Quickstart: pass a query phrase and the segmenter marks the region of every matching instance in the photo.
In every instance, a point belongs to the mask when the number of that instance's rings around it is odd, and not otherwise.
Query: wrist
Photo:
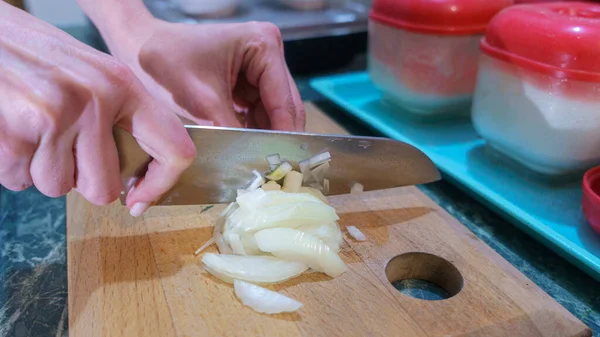
[[[158,26],[167,23],[153,17],[151,13],[146,8],[142,1],[136,1],[106,0],[102,1],[92,0],[78,0],[80,5],[99,31],[113,56],[123,61],[136,56],[142,46],[152,35]]]

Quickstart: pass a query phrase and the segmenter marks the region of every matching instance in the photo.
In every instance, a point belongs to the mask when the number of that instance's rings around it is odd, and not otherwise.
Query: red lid
[[[374,0],[370,15],[371,20],[399,28],[415,31],[442,34],[465,34],[484,33],[487,25],[490,20],[497,12],[506,7],[513,4],[513,0]]]
[[[585,81],[600,82],[600,5],[580,2],[557,2],[544,4],[526,5],[515,5],[500,12],[489,24],[487,33],[481,44],[482,51],[489,55],[520,66],[540,72],[544,72],[558,78],[570,78]]]

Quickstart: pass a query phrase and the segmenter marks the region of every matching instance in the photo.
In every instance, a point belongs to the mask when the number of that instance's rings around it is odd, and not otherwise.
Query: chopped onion
[[[255,178],[247,189],[247,190],[251,191],[255,190],[261,186],[265,183],[265,181],[263,177],[257,170],[253,170],[253,174],[255,175]]]
[[[337,223],[333,222],[328,224],[318,225],[302,226],[297,229],[301,231],[310,234],[320,239],[331,248],[335,253],[339,252],[340,246],[343,239],[341,232]]]
[[[225,244],[222,233],[223,233],[223,228],[225,224],[225,218],[220,218],[217,222],[214,228],[213,233],[213,237],[216,244],[218,248],[220,253],[224,254],[228,254],[232,253],[232,251],[230,247]]]
[[[294,261],[304,263],[313,269],[317,271],[323,272],[332,277],[338,276],[346,271],[346,266],[339,256],[326,244],[318,238],[311,234],[290,228],[272,228],[259,231],[254,235],[258,246],[262,251],[271,253],[275,256],[290,261]]]
[[[234,254],[239,255],[247,255],[245,250],[240,239],[239,235],[235,233],[225,233],[224,236],[225,241],[228,242],[233,251]]]
[[[279,191],[281,190],[281,186],[276,182],[274,181],[270,181],[268,182],[262,186],[262,189],[265,191]]]
[[[282,163],[270,173],[266,176],[268,180],[278,181],[284,178],[288,173],[292,171],[293,167],[288,161]]]
[[[281,163],[281,159],[279,154],[274,154],[266,156],[266,159],[269,165],[271,170],[273,170],[277,168]]]
[[[283,184],[283,189],[281,189],[285,192],[292,193],[298,193],[300,189],[302,184],[303,178],[302,174],[296,171],[291,171],[285,176]]]
[[[299,163],[300,166],[305,165],[305,166],[308,164],[308,168],[311,169],[322,164],[331,160],[331,155],[330,153],[326,151],[318,154],[314,156]],[[301,163],[306,162],[307,164],[303,164]]]
[[[207,253],[201,258],[207,271],[225,282],[232,283],[234,279],[242,280],[260,284],[269,284],[281,282],[299,275],[308,269],[308,266],[299,262],[292,262],[279,259],[275,257],[267,256],[247,256]]]
[[[325,195],[318,190],[310,187],[301,187],[300,189],[300,193],[307,193],[314,196],[318,198],[322,201],[326,203],[329,203],[328,199],[325,196]]]
[[[199,248],[198,248],[194,254],[194,255],[198,255],[199,254],[204,250],[211,245],[215,243],[214,237],[211,237],[210,239]]]
[[[314,168],[311,172],[312,176],[315,178],[316,182],[323,182],[327,173],[330,168],[330,165],[326,162]]]
[[[301,308],[304,305],[300,302],[284,295],[256,285],[246,282],[238,280],[234,280],[234,291],[236,296],[240,301],[243,304],[260,313],[275,314],[285,312],[293,312]]]
[[[366,239],[365,235],[357,228],[354,226],[346,226],[347,229],[349,234],[356,240],[359,241],[365,241]]]
[[[354,183],[351,188],[351,189],[350,193],[352,194],[359,193],[364,191],[364,186],[362,184],[358,183]]]
[[[233,211],[237,208],[237,206],[235,202],[233,202],[229,204],[220,214],[221,217],[225,217],[229,215]]]

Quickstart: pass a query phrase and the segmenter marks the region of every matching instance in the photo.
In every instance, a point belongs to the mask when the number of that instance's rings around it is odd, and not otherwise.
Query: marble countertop
[[[68,336],[68,330],[65,198],[52,199],[45,197],[34,189],[19,193],[0,188],[0,337],[51,336]],[[540,287],[590,327],[594,332],[594,336],[600,337],[600,284],[545,247],[503,220],[487,208],[446,181],[420,187],[423,191]],[[308,86],[306,79],[297,79],[303,99],[317,102],[320,108],[346,127],[352,133],[366,135],[377,135],[369,127],[350,119],[344,112],[325,100]],[[83,41],[94,45],[84,31],[78,29],[68,31]]]

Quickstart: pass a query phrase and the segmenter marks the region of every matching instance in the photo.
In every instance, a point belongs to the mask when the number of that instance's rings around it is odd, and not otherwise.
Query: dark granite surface
[[[22,337],[29,336],[67,336],[67,284],[65,218],[65,198],[50,199],[43,196],[33,189],[19,193],[10,192],[0,187],[0,336]],[[496,215],[478,202],[447,182],[443,181],[420,188],[428,195],[545,291],[594,330],[594,336],[600,337],[600,284]],[[317,101],[320,107],[353,133],[367,135],[377,135],[368,127],[353,120],[332,104],[325,101],[309,87],[305,79],[298,79],[303,99]],[[69,31],[84,41],[90,41],[83,29]],[[418,289],[402,291],[407,292],[424,290]]]

